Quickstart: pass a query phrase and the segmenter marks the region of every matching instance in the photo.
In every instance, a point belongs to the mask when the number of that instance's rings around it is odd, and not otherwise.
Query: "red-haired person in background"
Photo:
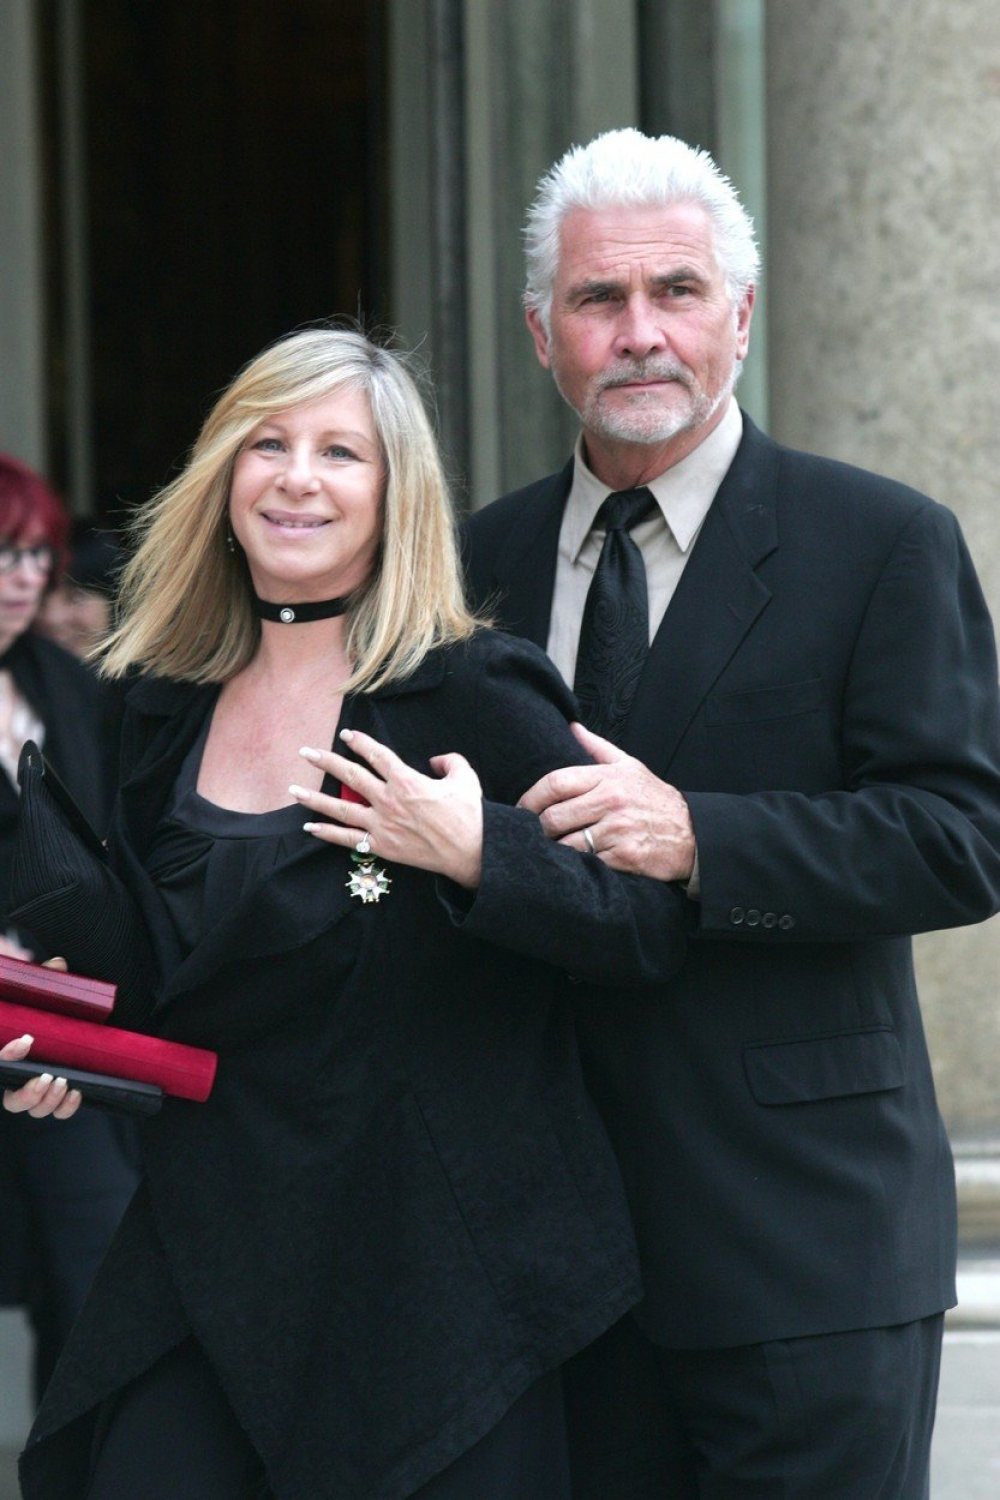
[[[60,500],[46,481],[19,460],[0,454],[0,953],[23,959],[44,959],[31,935],[6,923],[9,870],[18,815],[17,760],[25,739],[37,742],[96,827],[102,832],[110,813],[109,754],[103,742],[104,690],[90,671],[66,651],[33,630],[40,604],[61,577],[71,522]],[[39,1396],[94,1272],[137,1181],[127,1136],[111,1117],[86,1109],[65,1130],[50,1121],[37,1122],[2,1113],[0,1126],[0,1303],[27,1305],[35,1336],[34,1387]]]

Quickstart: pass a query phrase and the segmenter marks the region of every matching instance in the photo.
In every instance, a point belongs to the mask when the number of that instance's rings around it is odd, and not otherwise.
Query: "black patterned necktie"
[[[574,686],[581,707],[583,722],[597,733],[616,742],[621,734],[650,645],[645,565],[639,548],[630,534],[631,529],[654,511],[656,502],[648,487],[611,493],[597,512],[593,529],[607,532],[586,600],[581,627]]]

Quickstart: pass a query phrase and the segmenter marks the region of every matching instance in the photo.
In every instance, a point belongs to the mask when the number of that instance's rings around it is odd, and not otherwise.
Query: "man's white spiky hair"
[[[658,206],[681,202],[702,204],[714,224],[716,249],[732,300],[740,300],[759,273],[759,258],[752,221],[740,202],[734,187],[708,153],[671,136],[649,137],[632,127],[605,132],[586,145],[572,147],[541,179],[524,228],[527,272],[524,305],[536,309],[548,330],[553,286],[560,253],[560,234],[563,218],[574,209],[602,209],[619,206]]]

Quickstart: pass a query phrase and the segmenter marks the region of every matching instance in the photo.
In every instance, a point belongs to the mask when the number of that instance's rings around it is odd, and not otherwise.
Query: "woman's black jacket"
[[[574,702],[540,651],[486,630],[461,646],[435,651],[404,684],[346,701],[341,723],[375,735],[421,771],[434,753],[461,751],[479,771],[486,798],[483,882],[475,897],[419,871],[393,867],[391,894],[368,906],[347,895],[348,853],[311,839],[235,905],[162,983],[149,1029],[219,1050],[218,1080],[207,1104],[172,1101],[143,1129],[146,1178],[111,1251],[35,1426],[21,1469],[26,1500],[80,1500],[95,1404],[193,1330],[207,1352],[280,1500],[393,1500],[409,1494],[483,1435],[527,1385],[610,1326],[639,1296],[635,1253],[614,1161],[580,1077],[573,1028],[558,970],[639,985],[665,979],[683,961],[686,899],[673,887],[624,875],[548,841],[534,818],[510,805],[548,769],[584,759],[566,724]],[[116,866],[139,900],[156,945],[164,921],[143,860],[182,761],[217,693],[150,679],[132,689],[125,718],[123,787],[110,841]]]

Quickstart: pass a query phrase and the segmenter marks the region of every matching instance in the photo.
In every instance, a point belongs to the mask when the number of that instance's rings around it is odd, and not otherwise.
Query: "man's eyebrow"
[[[567,302],[572,302],[591,295],[613,293],[620,290],[623,284],[619,281],[610,279],[589,279],[571,285],[566,291],[565,298]]]
[[[693,282],[702,285],[706,279],[704,273],[692,267],[685,266],[652,277],[653,286],[666,287]]]

